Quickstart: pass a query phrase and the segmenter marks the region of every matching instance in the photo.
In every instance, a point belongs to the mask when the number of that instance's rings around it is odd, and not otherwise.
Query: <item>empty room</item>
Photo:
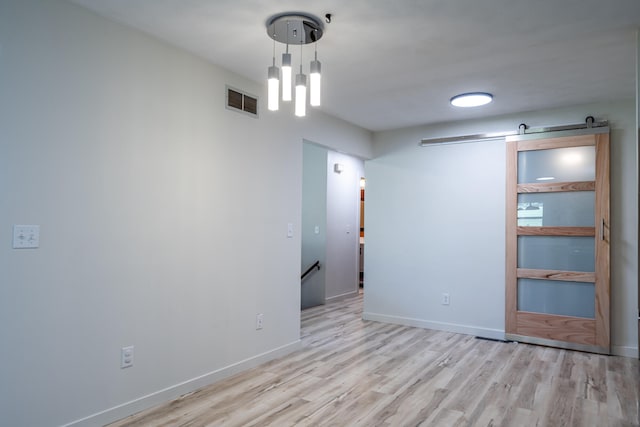
[[[586,1],[343,1],[305,2],[293,0],[0,0],[0,425],[9,427],[88,426],[640,426],[638,246],[640,91],[640,3],[636,0]]]

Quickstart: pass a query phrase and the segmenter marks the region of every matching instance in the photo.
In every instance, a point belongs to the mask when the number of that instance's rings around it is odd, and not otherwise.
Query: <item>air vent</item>
[[[232,110],[240,112],[256,117],[258,116],[258,98],[254,96],[232,87],[226,86],[226,108]]]
[[[228,88],[227,93],[227,106],[233,108],[241,110],[243,109],[243,94],[232,89]]]

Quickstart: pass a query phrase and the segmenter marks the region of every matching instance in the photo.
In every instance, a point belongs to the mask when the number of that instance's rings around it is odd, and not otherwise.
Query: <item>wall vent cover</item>
[[[258,98],[241,90],[226,85],[226,109],[244,113],[254,117],[258,117]]]

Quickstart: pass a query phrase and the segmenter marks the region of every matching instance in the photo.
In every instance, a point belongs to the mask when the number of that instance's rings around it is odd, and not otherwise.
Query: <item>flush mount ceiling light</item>
[[[459,107],[473,107],[485,105],[491,102],[493,97],[491,94],[482,92],[474,92],[472,93],[466,93],[455,96],[450,99],[450,103],[454,106]]]
[[[274,40],[273,55],[273,63],[268,69],[268,110],[275,111],[279,109],[279,88],[282,83],[282,101],[292,101],[292,90],[291,53],[289,53],[289,45],[300,45],[300,71],[295,77],[295,115],[301,117],[306,115],[307,92],[307,76],[303,73],[302,58],[302,46],[308,44],[315,43],[323,36],[324,26],[320,19],[310,14],[286,12],[272,16],[266,22],[267,34]],[[310,64],[310,106],[320,106],[320,100],[321,63],[317,58],[317,45],[315,45],[315,55]],[[275,41],[286,45],[285,51],[282,55],[282,82],[280,80],[280,69],[276,66]],[[327,23],[330,20],[327,14]]]

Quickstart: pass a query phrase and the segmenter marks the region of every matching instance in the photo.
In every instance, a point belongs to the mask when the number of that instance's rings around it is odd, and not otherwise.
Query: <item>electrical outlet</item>
[[[264,315],[261,313],[260,313],[256,315],[256,330],[260,330],[263,329],[263,319]]]
[[[450,298],[449,293],[443,293],[442,296],[442,305],[449,305],[450,303]]]
[[[121,352],[121,369],[128,368],[133,366],[134,356],[134,346],[128,346],[126,347],[122,347]]]

